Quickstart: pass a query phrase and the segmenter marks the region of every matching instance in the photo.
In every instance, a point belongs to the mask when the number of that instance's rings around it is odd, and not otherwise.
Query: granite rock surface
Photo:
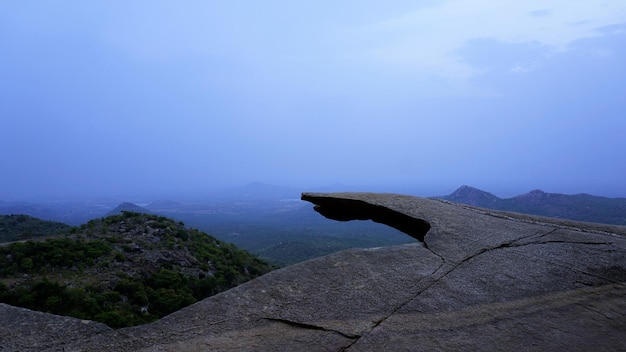
[[[412,244],[370,249],[352,249],[283,268],[185,308],[151,324],[115,330],[101,324],[36,312],[0,304],[0,351],[357,351],[510,350],[535,351],[555,350],[582,351],[594,350],[613,351],[626,349],[626,227],[585,223],[494,211],[437,200],[390,194],[358,193],[303,193],[302,198],[315,204],[318,213],[335,220],[370,219],[400,229],[420,241]]]

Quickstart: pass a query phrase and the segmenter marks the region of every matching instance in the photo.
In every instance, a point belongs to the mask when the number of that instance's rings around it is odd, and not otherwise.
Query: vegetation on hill
[[[58,222],[50,221],[46,221],[32,217],[28,215],[0,215],[0,242],[7,242],[20,240],[37,237],[57,235],[70,230],[71,226]]]
[[[204,298],[238,285],[272,270],[269,265],[245,251],[196,230],[185,228],[183,224],[160,216],[127,212],[119,215],[91,221],[80,227],[73,228],[64,235],[37,241],[16,242],[0,248],[0,302],[52,313],[99,321],[117,328],[150,322]]]

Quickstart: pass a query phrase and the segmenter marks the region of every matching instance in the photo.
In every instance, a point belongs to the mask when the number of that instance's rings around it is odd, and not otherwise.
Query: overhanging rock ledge
[[[384,224],[397,229],[424,243],[424,237],[430,228],[430,224],[423,220],[385,206],[371,203],[366,200],[347,198],[341,198],[337,196],[330,196],[322,194],[310,193],[303,193],[301,199],[316,204],[313,209],[327,218],[340,221],[361,220],[372,220],[376,222]]]

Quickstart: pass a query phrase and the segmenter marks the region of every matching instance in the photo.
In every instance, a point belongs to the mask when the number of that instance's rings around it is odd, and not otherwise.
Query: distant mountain
[[[498,204],[501,199],[491,193],[480,190],[469,186],[463,185],[448,196],[444,199],[456,202],[476,206],[489,208],[493,206]]]
[[[134,204],[129,202],[123,202],[115,208],[110,211],[105,215],[108,216],[119,215],[125,212],[130,212],[148,214],[153,214],[153,212],[147,209]]]
[[[27,215],[0,215],[0,242],[7,242],[32,238],[46,236],[51,236],[60,234],[60,233],[69,231],[71,227],[69,225],[57,222],[41,220]]]
[[[468,186],[462,186],[449,195],[438,198],[460,203],[492,209],[524,213],[549,217],[619,225],[626,225],[626,198],[611,198],[582,194],[570,195],[555,193],[548,193],[538,189],[510,198],[502,199],[490,193]]]

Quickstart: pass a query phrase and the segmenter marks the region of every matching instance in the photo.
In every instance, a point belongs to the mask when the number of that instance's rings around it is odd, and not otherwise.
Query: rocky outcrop
[[[305,193],[302,198],[318,205],[317,210],[323,215],[342,220],[369,218],[407,231],[422,241],[406,245],[371,249],[353,249],[277,270],[181,310],[151,324],[116,330],[68,318],[62,318],[0,305],[0,344],[5,350],[126,351],[265,351],[501,350],[623,350],[626,337],[626,227],[584,223],[493,211],[443,201],[388,194],[350,193],[317,194]],[[61,318],[66,325],[60,338],[57,328]],[[84,334],[70,327],[90,326]],[[23,316],[18,320],[11,319],[16,314]]]
[[[0,351],[31,351],[62,350],[63,346],[78,342],[93,335],[111,331],[109,327],[102,323],[49,314],[11,306],[0,302]]]

